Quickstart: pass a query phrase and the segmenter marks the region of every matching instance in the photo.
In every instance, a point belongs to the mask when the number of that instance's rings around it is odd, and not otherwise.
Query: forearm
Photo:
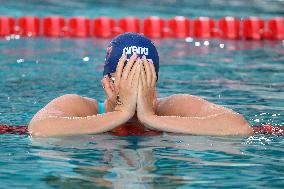
[[[214,115],[206,117],[188,117],[166,116],[161,116],[153,115],[145,117],[142,121],[145,125],[145,126],[150,128],[168,132],[181,133],[187,134],[206,135],[247,135],[252,134],[252,130],[246,120],[239,114],[220,114],[218,115]]]
[[[32,121],[29,125],[29,130],[32,136],[37,136],[41,137],[54,136],[70,135],[87,134],[92,134],[105,132],[110,130],[128,121],[130,117],[126,113],[118,111],[113,111],[115,112],[111,112],[104,114],[85,117],[52,117],[39,121],[34,122]]]

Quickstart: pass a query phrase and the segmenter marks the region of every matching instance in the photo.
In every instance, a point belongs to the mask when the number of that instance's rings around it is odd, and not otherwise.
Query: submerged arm
[[[69,135],[84,134],[89,134],[100,133],[108,131],[119,125],[124,123],[128,120],[131,115],[125,112],[118,110],[104,114],[97,114],[97,103],[94,99],[91,104],[91,101],[77,95],[65,95],[52,101],[45,107],[37,113],[31,121],[29,125],[29,131],[32,136],[36,136],[40,137]]]
[[[104,114],[100,115],[96,115],[84,117],[58,117],[52,116],[48,118],[39,121],[31,122],[29,125],[29,130],[32,136],[40,136],[44,137],[53,136],[72,135],[85,134],[92,134],[105,132],[110,130],[128,121],[130,116],[123,112],[117,111],[113,111],[115,112],[111,112]]]
[[[168,132],[201,135],[247,135],[252,134],[252,130],[246,120],[239,114],[221,113],[223,114],[219,114],[205,117],[188,117],[168,116],[164,116],[150,115],[143,117],[142,121],[147,127]]]

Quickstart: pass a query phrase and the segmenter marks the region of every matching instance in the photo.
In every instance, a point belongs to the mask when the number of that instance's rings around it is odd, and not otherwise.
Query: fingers
[[[128,75],[133,65],[137,58],[137,54],[135,52],[130,58],[130,59],[123,70],[122,76],[123,77],[121,78],[126,80],[128,77]]]
[[[116,87],[120,82],[121,78],[124,64],[127,58],[127,57],[124,53],[119,60],[119,62],[116,69],[115,81]]]
[[[143,92],[143,86],[142,81],[143,83],[142,78],[142,74],[141,76],[142,72],[141,70],[143,69],[141,65],[140,69],[141,67],[140,72],[139,76],[140,75],[139,79],[138,88],[138,98],[140,99]]]
[[[150,86],[153,87],[156,85],[157,77],[155,70],[155,68],[153,62],[149,62],[150,67],[151,71],[152,75],[151,73],[152,77],[151,84]]]
[[[146,75],[147,86],[151,86],[152,75],[151,70],[149,63],[146,58],[147,57],[143,56],[143,64],[145,69]]]
[[[143,65],[143,66],[140,70],[140,72],[141,78],[140,76],[141,80],[141,83],[140,83],[142,86],[142,88],[146,88],[147,86],[147,82],[146,73],[144,69],[145,65],[144,65],[144,61],[142,65]]]
[[[136,68],[134,68],[136,69],[130,72],[134,72],[133,77],[131,84],[133,87],[137,89],[139,82],[140,75],[141,71],[141,60],[138,61],[140,62],[136,62],[135,65],[137,64]]]
[[[133,66],[129,74],[128,78],[131,82],[133,79],[135,78],[133,78],[136,73],[137,70],[141,63],[141,61],[139,57],[136,62]],[[139,73],[140,75],[140,71],[139,69]]]
[[[114,90],[115,92],[114,82],[111,80],[109,80],[109,84],[113,92]]]

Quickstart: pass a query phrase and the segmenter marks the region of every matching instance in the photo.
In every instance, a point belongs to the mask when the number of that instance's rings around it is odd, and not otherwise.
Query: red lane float
[[[165,20],[159,17],[155,16],[151,16],[144,19],[143,25],[144,29],[144,35],[151,38],[160,38],[164,37],[164,32]]]
[[[0,17],[0,36],[5,36],[10,35],[14,33],[15,23],[15,19],[11,17],[1,16]]]
[[[218,25],[220,33],[220,37],[226,39],[240,39],[240,20],[236,18],[232,17],[223,17],[225,18],[221,18],[218,22]]]
[[[120,28],[122,33],[125,32],[133,32],[140,33],[140,22],[139,18],[135,17],[124,17],[126,18],[119,19],[118,24],[119,28]]]
[[[43,35],[44,35],[48,37],[59,37],[64,36],[65,18],[57,16],[51,16],[47,17],[44,17],[43,20]]]
[[[168,20],[168,25],[170,32],[170,37],[180,38],[184,38],[190,36],[190,22],[189,18],[184,17],[180,16],[178,16]]]
[[[260,18],[256,17],[251,17],[243,19],[243,37],[246,39],[258,40],[262,39],[262,38],[264,31],[264,20]]]
[[[117,19],[102,16],[102,17],[91,19],[84,17],[72,17],[68,19],[58,16],[49,16],[43,18],[42,23],[39,17],[31,16],[25,16],[17,19],[10,17],[0,16],[0,36],[5,36],[13,34],[17,34],[25,36],[37,36],[41,35],[51,37],[60,37],[64,36],[73,37],[88,37],[93,36],[101,38],[110,38],[124,32],[134,32],[141,33],[151,38],[164,38],[168,37],[179,38],[184,38],[190,36],[200,38],[206,38],[219,37],[225,39],[232,39],[236,40],[240,39],[257,40],[265,39],[274,40],[284,40],[284,17],[277,17],[266,20],[256,17],[249,17],[241,20],[233,17],[225,17],[215,21],[214,19],[207,17],[199,17],[192,20],[186,17],[180,16],[168,19],[164,19],[156,16],[151,16],[140,21],[140,19],[136,17],[128,17]],[[41,29],[41,24],[43,25]]]
[[[135,125],[123,125],[116,128],[111,131],[112,134],[118,136],[152,136],[162,134],[159,131],[147,130],[143,127]],[[263,126],[253,126],[254,133],[257,134],[273,135],[280,136],[284,136],[284,126],[283,126],[261,125]],[[26,126],[16,126],[0,125],[0,134],[29,134],[28,131],[28,127]]]
[[[31,37],[35,36],[39,36],[40,34],[40,19],[39,17],[31,16],[26,16],[24,17],[20,17],[18,20],[19,31],[18,31],[20,35]]]
[[[28,127],[26,126],[12,126],[4,125],[0,125],[0,134],[28,134]]]
[[[214,20],[210,18],[206,17],[200,17],[193,20],[193,36],[199,38],[208,38],[215,37],[214,29],[215,25]]]
[[[267,23],[269,25],[267,26],[269,31],[271,35],[270,35],[272,39],[277,40],[283,40],[284,38],[284,18],[282,17],[275,17],[277,18],[269,19]]]
[[[90,35],[90,19],[85,17],[70,17],[68,21],[68,34],[71,37],[89,37]]]
[[[93,34],[95,37],[108,38],[115,36],[117,34],[116,27],[116,20],[112,18],[106,17],[98,17],[100,18],[95,18],[93,21]]]
[[[261,126],[256,126],[252,127],[254,131],[255,134],[262,134],[271,135],[284,136],[284,126],[277,126],[267,125],[263,125]]]

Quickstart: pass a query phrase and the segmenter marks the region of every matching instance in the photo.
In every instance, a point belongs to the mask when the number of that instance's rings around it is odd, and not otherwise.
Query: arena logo
[[[123,53],[126,54],[131,54],[136,53],[140,55],[146,55],[147,57],[149,50],[148,52],[148,48],[144,47],[130,46],[131,47],[126,47],[123,49]]]

